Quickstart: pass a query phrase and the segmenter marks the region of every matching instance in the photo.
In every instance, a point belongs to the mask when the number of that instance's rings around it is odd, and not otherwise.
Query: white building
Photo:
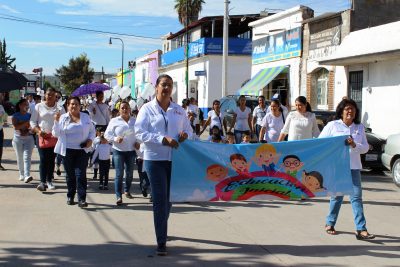
[[[359,107],[361,110],[361,119],[364,125],[372,129],[372,131],[384,137],[396,133],[400,133],[400,121],[398,118],[398,107],[400,104],[400,21],[352,32],[346,37],[333,55],[320,61],[320,64],[331,65],[345,66],[349,81],[349,87],[358,87],[362,90],[356,91],[362,96],[356,96],[348,95],[352,98],[357,97],[361,97],[362,101]]]
[[[269,100],[275,93],[279,93],[282,103],[286,105],[293,104],[296,97],[299,96],[300,80],[300,70],[302,50],[302,21],[313,16],[313,10],[304,6],[298,6],[253,22],[248,25],[253,28],[253,45],[251,75],[252,79],[244,85],[239,94],[263,95]]]

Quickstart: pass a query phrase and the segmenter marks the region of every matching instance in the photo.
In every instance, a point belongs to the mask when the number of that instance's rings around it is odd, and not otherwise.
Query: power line
[[[14,16],[2,14],[0,12],[0,19],[1,19],[20,22],[33,24],[40,25],[57,28],[71,30],[88,32],[104,34],[108,34],[120,36],[124,36],[136,38],[141,39],[146,39],[159,40],[160,38],[130,34],[117,32],[106,31],[90,29],[85,28],[75,27],[57,24],[54,24],[40,21],[22,18]]]

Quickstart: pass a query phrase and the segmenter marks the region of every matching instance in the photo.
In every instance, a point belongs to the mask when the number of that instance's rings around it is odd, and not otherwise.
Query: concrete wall
[[[400,59],[395,59],[397,60],[385,61],[363,65],[363,84],[362,101],[363,99],[362,121],[366,127],[370,127],[376,133],[386,138],[388,136],[396,133],[400,133],[400,121],[398,117],[399,112],[400,94]]]

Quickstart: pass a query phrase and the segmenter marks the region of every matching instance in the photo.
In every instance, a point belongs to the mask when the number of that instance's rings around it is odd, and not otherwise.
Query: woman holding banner
[[[360,123],[359,116],[359,110],[355,102],[350,99],[343,99],[338,105],[336,109],[336,120],[328,123],[323,130],[319,137],[327,137],[347,135],[347,143],[350,148],[350,164],[353,187],[353,194],[350,195],[350,201],[352,206],[354,221],[356,228],[356,238],[360,240],[374,239],[372,238],[376,237],[368,232],[366,226],[366,220],[364,216],[362,197],[361,176],[360,169],[362,168],[360,154],[363,154],[367,152],[369,148],[364,130],[364,126]],[[325,231],[331,235],[335,235],[336,231],[334,227],[336,223],[341,205],[343,200],[343,196],[338,196],[330,198],[330,203],[329,213],[326,219]]]
[[[164,74],[159,76],[156,82],[156,98],[142,106],[137,117],[135,125],[136,138],[143,144],[144,152],[144,167],[149,177],[152,190],[154,223],[157,241],[157,255],[163,256],[167,255],[167,249],[166,245],[167,237],[167,229],[168,221],[171,205],[169,198],[170,194],[170,187],[172,159],[172,148],[178,149],[179,144],[188,138],[193,132],[188,118],[184,109],[170,100],[173,86],[173,79],[169,76]]]
[[[290,112],[285,120],[285,124],[278,139],[278,142],[286,140],[285,139],[288,135],[288,141],[297,140],[309,139],[314,137],[315,139],[320,134],[315,115],[312,111],[310,105],[307,101],[306,97],[300,96],[295,99],[296,111]]]

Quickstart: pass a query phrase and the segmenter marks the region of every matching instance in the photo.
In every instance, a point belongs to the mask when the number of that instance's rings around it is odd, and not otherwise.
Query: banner
[[[218,201],[238,201],[252,199],[300,199],[324,196],[344,195],[352,193],[352,183],[350,165],[349,147],[345,145],[346,136],[276,143],[262,144],[264,143],[231,145],[199,141],[186,141],[180,144],[179,148],[173,151],[172,163],[171,202]]]

